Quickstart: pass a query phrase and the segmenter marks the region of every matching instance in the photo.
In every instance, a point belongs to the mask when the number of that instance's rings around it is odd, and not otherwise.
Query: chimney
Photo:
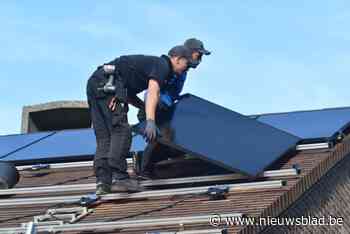
[[[23,107],[22,114],[22,120],[21,133],[29,133],[45,131],[51,131],[68,129],[91,128],[91,119],[89,111],[87,102],[81,101],[55,101],[57,102],[52,102],[41,104],[26,106]]]

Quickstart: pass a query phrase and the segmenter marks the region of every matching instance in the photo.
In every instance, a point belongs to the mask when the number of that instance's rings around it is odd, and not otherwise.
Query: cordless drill
[[[98,88],[99,91],[102,91],[108,94],[114,94],[115,98],[117,99],[119,103],[127,103],[127,90],[122,79],[115,66],[113,65],[103,65],[103,69],[105,74],[108,76],[108,80],[103,87]]]
[[[104,86],[100,88],[97,89],[100,91],[102,91],[106,93],[114,93],[116,92],[116,88],[114,84],[115,65],[103,65],[103,69],[105,74],[109,76],[108,80]]]

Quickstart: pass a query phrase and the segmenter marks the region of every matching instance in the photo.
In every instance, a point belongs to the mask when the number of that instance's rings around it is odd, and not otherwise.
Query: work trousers
[[[94,159],[94,169],[97,181],[102,183],[111,184],[112,179],[119,179],[119,180],[128,178],[126,158],[129,152],[131,145],[131,129],[128,123],[127,114],[127,109],[124,108],[119,104],[113,113],[108,107],[108,105],[114,95],[108,95],[101,92],[104,92],[96,89],[100,87],[104,77],[92,76],[89,80],[87,86],[87,98],[94,131],[96,138],[96,151]]]

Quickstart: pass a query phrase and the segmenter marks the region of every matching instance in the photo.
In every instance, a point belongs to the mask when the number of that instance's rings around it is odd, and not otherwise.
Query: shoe
[[[153,173],[146,171],[145,172],[141,172],[137,177],[138,180],[152,180],[154,176]]]
[[[103,195],[107,194],[111,192],[111,188],[110,185],[103,183],[99,182],[101,183],[97,183],[96,188],[96,195]]]
[[[138,181],[133,179],[127,178],[128,179],[117,180],[113,180],[112,182],[111,191],[114,192],[139,192],[144,191],[144,188],[140,185],[139,185]]]

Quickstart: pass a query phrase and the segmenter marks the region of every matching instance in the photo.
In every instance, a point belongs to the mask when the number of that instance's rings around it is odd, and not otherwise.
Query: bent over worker
[[[185,83],[187,76],[187,68],[183,73],[179,74],[174,74],[164,88],[161,90],[159,103],[157,108],[157,112],[161,112],[166,110],[173,105],[174,102],[179,98]],[[151,179],[155,177],[154,172],[154,167],[156,163],[165,159],[166,159],[166,155],[160,155],[162,154],[155,155],[154,153],[158,143],[152,143],[148,144],[142,154],[141,158],[139,154],[136,158],[136,165],[137,171],[139,178],[144,179]],[[202,60],[202,55],[209,55],[212,53],[203,47],[205,46],[202,41],[195,38],[191,38],[184,41],[184,46],[190,50],[191,54],[191,62],[188,67],[194,69],[198,67]],[[145,113],[141,108],[138,113],[138,118],[140,122],[145,120]],[[145,100],[146,102],[147,95],[145,95]],[[172,49],[168,52],[171,54]]]
[[[121,56],[110,62],[98,68],[89,79],[87,85],[87,97],[97,145],[96,152],[94,159],[94,168],[97,186],[96,193],[97,195],[108,193],[112,191],[119,192],[126,192],[141,191],[142,187],[138,184],[137,180],[131,179],[127,172],[127,167],[126,156],[128,155],[131,144],[131,129],[128,123],[127,115],[129,103],[138,108],[145,108],[146,114],[146,126],[144,132],[145,136],[149,142],[154,141],[156,134],[155,113],[159,98],[159,93],[165,85],[168,80],[176,74],[180,74],[187,69],[188,64],[191,59],[191,54],[187,47],[181,46],[177,46],[170,56],[163,55],[159,57],[155,56],[139,55],[133,55]],[[143,101],[138,98],[137,94],[148,89],[146,108]],[[113,83],[114,90],[107,87],[111,82],[111,74],[114,78]]]

